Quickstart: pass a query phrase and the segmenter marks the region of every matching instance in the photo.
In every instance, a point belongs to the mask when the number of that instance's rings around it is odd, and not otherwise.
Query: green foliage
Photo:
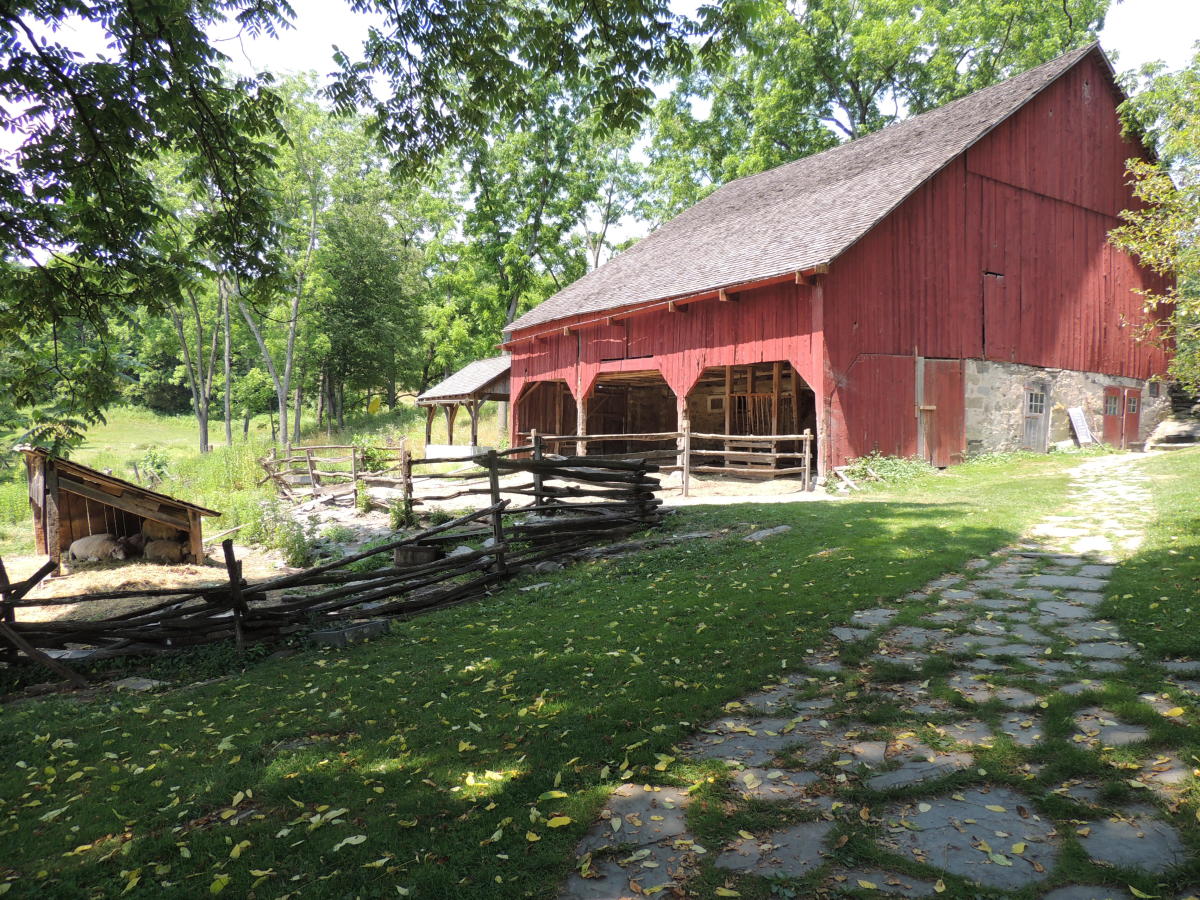
[[[262,504],[259,518],[247,537],[265,547],[279,552],[288,566],[300,568],[312,565],[316,557],[317,536],[312,526],[306,527],[297,521],[277,502],[269,501]]]
[[[891,484],[901,483],[926,477],[939,471],[927,461],[916,457],[884,456],[876,450],[865,456],[850,460],[846,467],[846,474],[861,485],[875,481]]]
[[[1119,247],[1136,255],[1140,262],[1166,278],[1163,289],[1144,292],[1146,312],[1151,320],[1161,320],[1156,329],[1142,328],[1143,339],[1163,342],[1172,349],[1171,374],[1191,390],[1200,390],[1200,154],[1200,51],[1186,68],[1169,73],[1161,63],[1144,67],[1139,82],[1128,86],[1142,88],[1121,109],[1130,130],[1141,133],[1157,152],[1157,160],[1131,159],[1127,166],[1140,207],[1122,212],[1123,225],[1111,231],[1110,238]]]
[[[416,521],[411,502],[400,500],[394,500],[388,508],[390,527],[397,532],[414,526]]]
[[[151,446],[145,450],[138,462],[138,469],[146,476],[152,475],[160,479],[165,478],[168,472],[169,457],[163,449]]]

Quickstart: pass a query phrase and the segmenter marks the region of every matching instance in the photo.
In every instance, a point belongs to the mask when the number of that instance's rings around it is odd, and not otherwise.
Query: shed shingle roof
[[[833,149],[728,183],[633,246],[521,316],[509,327],[521,330],[560,319],[765,279],[831,262],[938,171],[996,127],[1092,51],[1101,52],[1097,43],[1068,53],[1007,80]]]
[[[417,399],[420,404],[471,396],[490,386],[495,388],[487,393],[508,394],[507,376],[511,365],[511,358],[506,355],[474,361],[423,393]],[[505,380],[501,386],[491,384],[502,378]]]

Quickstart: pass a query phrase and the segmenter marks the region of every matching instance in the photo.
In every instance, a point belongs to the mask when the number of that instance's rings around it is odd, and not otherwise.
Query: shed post
[[[446,421],[447,431],[447,442],[450,446],[454,444],[454,423],[457,413],[458,408],[457,404],[450,403],[443,405],[444,416]]]
[[[432,441],[432,426],[436,407],[432,404],[426,407],[425,442],[426,448]]]
[[[205,558],[203,546],[203,529],[201,515],[196,510],[188,510],[189,524],[189,554],[194,564],[203,565]]]
[[[45,504],[44,509],[45,551],[47,555],[58,563],[61,571],[61,562],[62,554],[60,530],[60,515],[58,477],[55,466],[48,459],[45,469]]]
[[[682,442],[682,496],[686,498],[689,494],[691,443],[690,420],[685,416],[683,421]]]
[[[471,422],[471,447],[478,447],[478,416],[480,404],[479,400],[473,399],[468,401],[467,406]]]

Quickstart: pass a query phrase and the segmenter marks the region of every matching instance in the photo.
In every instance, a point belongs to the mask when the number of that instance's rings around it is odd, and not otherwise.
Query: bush
[[[890,484],[906,482],[936,473],[937,469],[925,460],[915,457],[905,457],[885,456],[875,450],[866,456],[851,460],[845,468],[845,475],[856,481],[878,481]]]
[[[161,480],[167,477],[169,458],[166,452],[160,448],[151,446],[146,449],[138,461],[138,467],[144,478],[151,476]]]
[[[388,507],[390,528],[397,531],[414,526],[416,522],[412,507],[411,501],[395,500]]]

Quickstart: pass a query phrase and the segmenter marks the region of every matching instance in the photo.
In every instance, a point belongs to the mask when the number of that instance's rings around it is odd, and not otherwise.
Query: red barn
[[[510,330],[513,437],[533,429],[552,434],[624,434],[678,430],[685,418],[693,431],[733,436],[816,432],[820,471],[875,450],[892,455],[921,455],[941,467],[978,451],[1026,447],[1045,450],[1052,441],[1070,439],[1066,408],[1082,407],[1097,436],[1122,446],[1141,439],[1167,405],[1149,378],[1165,371],[1164,351],[1136,334],[1145,317],[1138,289],[1161,287],[1155,277],[1106,241],[1122,209],[1134,206],[1124,162],[1148,151],[1122,134],[1116,107],[1124,99],[1104,52],[1093,44],[944,106],[822,153],[727,184],[632,247],[519,318]]]

